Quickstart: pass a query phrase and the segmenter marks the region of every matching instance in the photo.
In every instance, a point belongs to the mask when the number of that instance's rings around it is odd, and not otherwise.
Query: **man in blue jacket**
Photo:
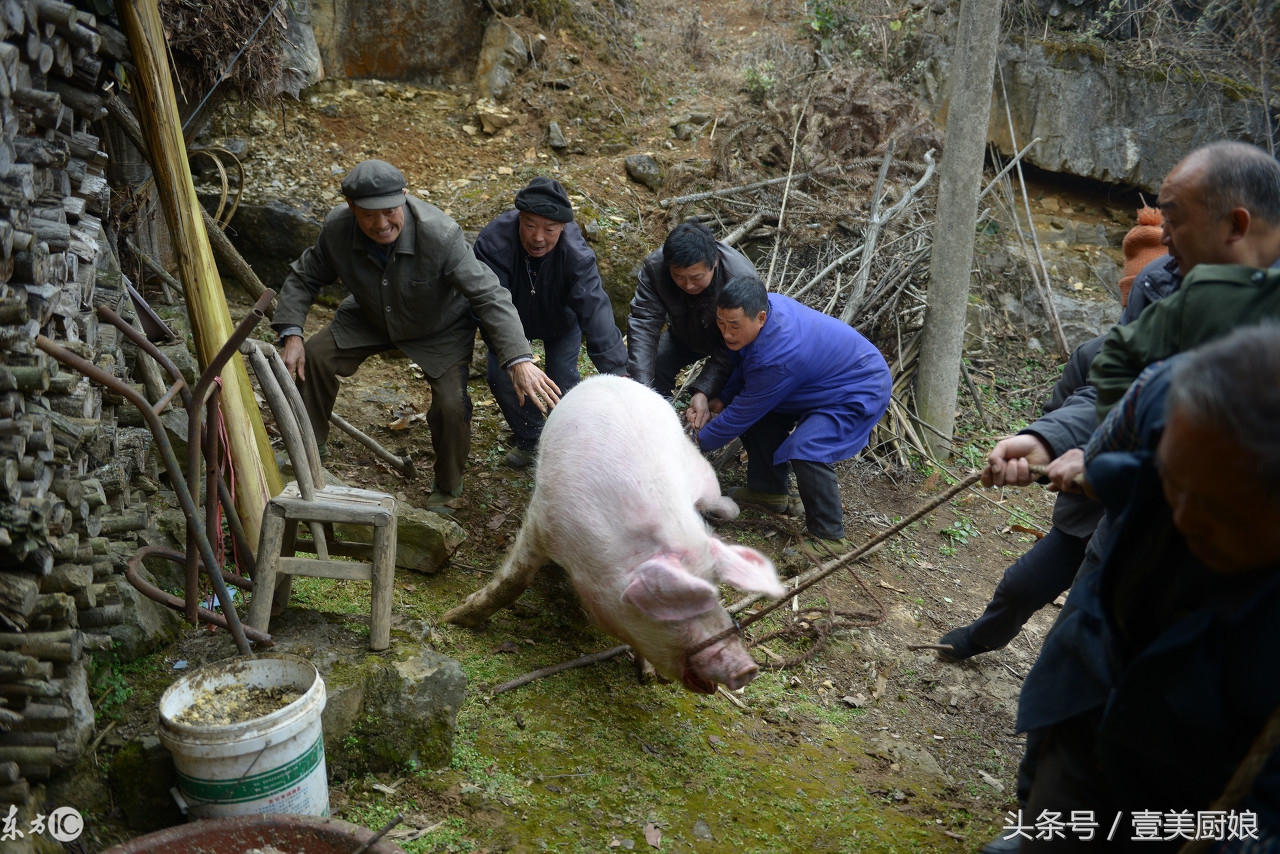
[[[510,292],[527,340],[543,340],[547,374],[564,394],[579,382],[578,357],[584,332],[589,356],[599,373],[622,375],[626,369],[627,351],[613,317],[611,304],[603,289],[594,253],[573,221],[573,208],[561,183],[539,175],[515,195],[515,210],[501,214],[480,232],[473,247],[475,256],[493,271],[502,286]],[[533,400],[519,401],[511,380],[491,348],[488,361],[488,384],[516,440],[504,463],[513,468],[523,468],[531,462],[545,419]]]
[[[839,486],[833,463],[855,456],[865,448],[872,429],[888,408],[893,377],[882,354],[852,327],[779,294],[769,294],[758,278],[738,277],[727,282],[717,299],[717,323],[732,357],[732,370],[717,399],[709,400],[701,391],[693,394],[686,415],[703,450],[715,449],[740,436],[748,454],[748,489],[757,493],[786,495],[789,472],[794,471],[797,487],[805,507],[806,525],[812,538],[801,545],[801,551],[818,558],[847,550]]]

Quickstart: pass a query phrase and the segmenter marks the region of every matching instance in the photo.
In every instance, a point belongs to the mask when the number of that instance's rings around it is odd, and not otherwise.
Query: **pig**
[[[735,634],[691,656],[686,650],[734,625],[720,602],[717,584],[724,582],[744,591],[764,593],[776,598],[786,594],[771,561],[755,549],[727,543],[711,535],[699,513],[722,519],[736,518],[739,507],[721,493],[713,469],[684,434],[678,416],[661,396],[630,379],[603,375],[587,379],[570,391],[549,415],[540,441],[534,493],[511,552],[491,582],[444,615],[445,622],[476,627],[527,589],[538,569],[551,561],[565,568],[584,606],[603,630],[629,644],[663,676],[697,693],[714,694],[718,682],[734,690],[750,683],[759,670]]]

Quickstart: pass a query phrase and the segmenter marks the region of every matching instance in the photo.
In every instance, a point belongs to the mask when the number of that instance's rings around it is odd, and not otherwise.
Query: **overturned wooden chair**
[[[371,581],[370,649],[377,651],[389,647],[397,532],[396,498],[381,492],[325,484],[315,437],[299,393],[277,350],[267,343],[249,340],[240,348],[255,373],[284,441],[296,478],[266,504],[262,520],[253,595],[249,606],[248,623],[255,628],[268,631],[274,597],[287,604],[292,575]],[[330,532],[334,524],[366,526],[371,529],[370,542],[337,541]],[[306,523],[312,538],[298,539],[298,523]],[[314,552],[315,558],[295,557],[297,550]],[[363,558],[358,561],[330,559],[335,556]]]

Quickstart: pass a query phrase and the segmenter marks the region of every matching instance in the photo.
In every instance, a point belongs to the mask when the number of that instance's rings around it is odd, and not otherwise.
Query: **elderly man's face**
[[[1185,277],[1195,265],[1233,263],[1233,256],[1229,254],[1233,220],[1223,212],[1208,212],[1203,205],[1201,187],[1204,170],[1202,161],[1198,158],[1181,161],[1169,174],[1161,186],[1157,202],[1163,214],[1163,243],[1177,262],[1179,272]]]
[[[1280,502],[1269,494],[1256,470],[1256,458],[1233,440],[1224,439],[1218,431],[1201,426],[1174,408],[1156,453],[1165,498],[1172,510],[1174,522],[1194,554],[1213,571],[1223,573],[1242,572],[1280,562]]]
[[[374,242],[381,245],[391,245],[396,241],[404,226],[404,206],[379,210],[370,210],[358,207],[348,200],[348,205],[354,216],[361,231]]]
[[[519,237],[525,252],[532,258],[544,257],[554,249],[565,227],[564,223],[536,214],[521,210],[519,214]]]

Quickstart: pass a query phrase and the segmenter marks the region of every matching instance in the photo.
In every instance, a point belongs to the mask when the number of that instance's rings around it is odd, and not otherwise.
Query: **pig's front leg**
[[[442,618],[444,622],[470,627],[476,627],[487,621],[495,612],[512,603],[528,588],[537,571],[549,560],[535,547],[536,537],[532,531],[532,526],[527,525],[522,527],[510,554],[491,582],[481,589],[474,592],[462,603],[449,611]]]
[[[730,498],[721,494],[718,480],[710,464],[692,444],[686,442],[688,449],[688,463],[692,474],[695,508],[708,519],[718,521],[729,521],[736,518],[740,511],[738,505]]]

